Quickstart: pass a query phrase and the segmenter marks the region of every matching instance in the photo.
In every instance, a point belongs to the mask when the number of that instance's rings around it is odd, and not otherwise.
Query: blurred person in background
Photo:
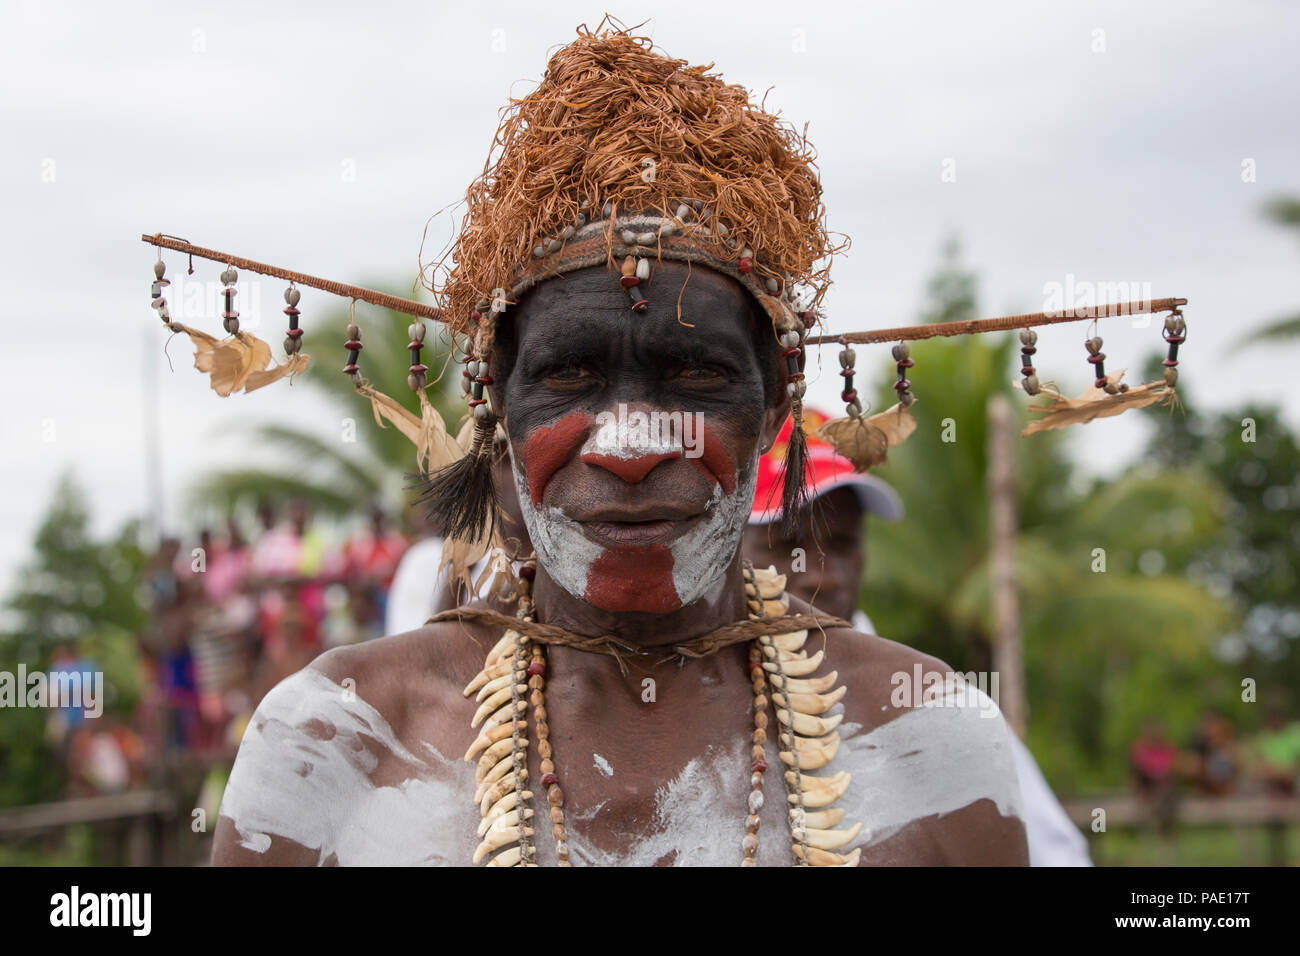
[[[867,564],[867,517],[896,522],[904,516],[903,503],[891,485],[873,475],[856,473],[851,463],[814,433],[827,418],[823,413],[804,407],[809,499],[793,538],[783,538],[779,526],[783,459],[793,425],[788,419],[772,449],[760,459],[757,490],[742,544],[743,553],[757,567],[773,566],[787,576],[788,591],[828,613],[851,621],[855,630],[873,635],[876,629],[859,604],[859,589]],[[1011,739],[1025,810],[1025,821],[1031,866],[1092,866],[1086,839],[1068,817],[1031,754],[1020,738],[1012,733]]]
[[[1217,796],[1225,795],[1233,789],[1238,768],[1238,761],[1234,726],[1221,714],[1212,709],[1205,711],[1194,735],[1190,749],[1192,757],[1191,774],[1199,789],[1208,795]]]
[[[1255,778],[1261,782],[1267,792],[1275,796],[1292,797],[1296,795],[1297,783],[1300,778],[1300,721],[1287,720],[1285,712],[1279,707],[1271,707],[1267,714],[1264,729],[1257,734],[1252,742],[1251,751]]]

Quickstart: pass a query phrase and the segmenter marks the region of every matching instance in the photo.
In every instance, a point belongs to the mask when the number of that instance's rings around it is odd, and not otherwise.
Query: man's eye
[[[674,372],[672,377],[694,383],[708,383],[720,380],[725,377],[720,369],[712,366],[702,365],[694,365],[680,367]]]
[[[544,376],[547,380],[559,383],[570,384],[583,382],[591,378],[591,373],[578,362],[570,362],[554,366],[546,371]]]

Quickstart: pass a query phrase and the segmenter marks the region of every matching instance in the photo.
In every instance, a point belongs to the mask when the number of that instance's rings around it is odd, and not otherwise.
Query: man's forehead
[[[671,262],[657,264],[652,280],[641,289],[649,304],[643,313],[633,313],[629,296],[604,264],[579,270],[541,282],[525,297],[516,314],[521,339],[563,336],[585,337],[626,327],[679,341],[697,333],[728,337],[747,334],[757,313],[749,294],[733,279],[709,269]]]

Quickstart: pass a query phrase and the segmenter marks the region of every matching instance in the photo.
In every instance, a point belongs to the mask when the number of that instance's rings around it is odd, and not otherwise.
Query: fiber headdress
[[[538,89],[507,107],[483,174],[469,188],[460,236],[433,269],[428,286],[439,296],[452,329],[469,337],[465,382],[477,428],[468,456],[431,477],[424,498],[452,536],[476,539],[491,519],[493,496],[489,455],[494,419],[485,391],[498,318],[540,280],[603,263],[627,291],[629,310],[642,311],[652,293],[654,265],[665,260],[686,262],[730,275],[752,294],[772,328],[772,347],[784,353],[793,417],[801,421],[802,341],[828,284],[829,260],[836,248],[827,232],[819,182],[811,150],[801,134],[751,102],[744,87],[726,84],[718,75],[653,51],[650,41],[617,29],[580,30],[576,40],[553,55]],[[789,482],[783,505],[788,516],[798,510],[803,482]],[[791,475],[803,473],[803,448],[790,448]]]

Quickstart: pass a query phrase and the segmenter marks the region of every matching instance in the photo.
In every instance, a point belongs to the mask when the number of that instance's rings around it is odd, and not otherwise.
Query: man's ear
[[[761,453],[765,454],[771,450],[790,413],[790,398],[782,384],[780,398],[776,404],[770,406],[766,409],[761,444]]]

